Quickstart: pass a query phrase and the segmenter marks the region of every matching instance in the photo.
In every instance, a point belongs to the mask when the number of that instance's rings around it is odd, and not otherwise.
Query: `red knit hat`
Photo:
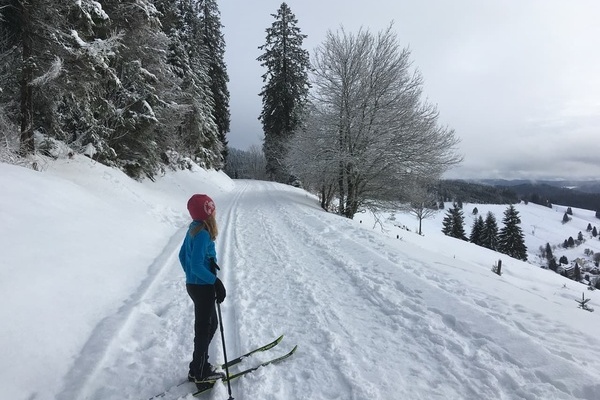
[[[188,201],[187,208],[193,220],[197,220],[204,221],[214,213],[216,208],[214,201],[208,196],[204,194],[194,194]]]

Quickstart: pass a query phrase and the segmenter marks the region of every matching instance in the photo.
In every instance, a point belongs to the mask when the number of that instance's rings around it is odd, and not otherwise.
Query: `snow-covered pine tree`
[[[110,53],[106,64],[109,68],[101,75],[94,109],[97,121],[105,129],[96,136],[98,150],[97,159],[106,164],[119,166],[132,177],[151,176],[159,169],[168,131],[168,119],[171,114],[168,110],[173,102],[173,91],[168,88],[173,87],[174,75],[167,61],[168,39],[162,31],[158,11],[151,0],[102,1],[102,9],[108,15],[110,22],[107,26],[94,28],[95,38],[118,40],[118,46]]]
[[[101,140],[106,143],[107,148],[101,148],[97,155],[99,162],[120,167],[132,177],[152,176],[158,168],[161,151],[157,141],[158,132],[156,128],[159,123],[155,109],[167,103],[162,98],[161,83],[167,70],[165,52],[167,44],[158,19],[158,12],[150,0],[107,0],[102,3],[102,8],[109,18],[109,26],[95,28],[95,37],[108,40],[112,32],[119,32],[115,38],[118,42],[108,59],[110,68],[102,78],[102,84],[96,98],[95,112],[104,129]]]
[[[70,77],[71,81],[86,80],[85,74],[81,74],[82,65],[73,62],[77,57],[77,39],[83,26],[76,21],[81,14],[80,10],[87,9],[87,20],[101,23],[105,16],[101,12],[95,12],[96,8],[91,0],[82,0],[78,2],[65,2],[53,0],[30,0],[26,1],[8,0],[3,2],[0,8],[0,57],[2,61],[0,69],[0,80],[1,84],[0,100],[8,110],[7,114],[13,123],[20,126],[20,153],[24,155],[31,154],[35,149],[33,135],[36,129],[53,136],[57,104],[56,100],[61,98],[59,77]]]
[[[442,224],[442,233],[447,236],[451,236],[453,229],[454,220],[453,215],[453,208],[449,208],[446,214],[443,219]]]
[[[71,30],[59,51],[63,60],[61,72],[46,88],[46,104],[40,107],[40,115],[45,125],[43,130],[54,138],[64,142],[77,151],[84,152],[87,147],[92,148],[87,154],[100,161],[114,163],[115,153],[109,142],[112,132],[112,127],[105,111],[109,102],[104,95],[105,88],[119,80],[114,65],[117,48],[121,45],[118,37],[111,28],[111,19],[97,1],[68,2],[72,7],[64,12]]]
[[[192,1],[191,7],[186,10],[187,14],[184,18],[189,24],[189,38],[184,43],[188,53],[191,67],[189,76],[184,79],[191,104],[191,113],[188,113],[184,122],[184,129],[187,133],[187,138],[191,140],[190,147],[196,159],[205,168],[221,168],[223,164],[222,154],[223,145],[219,139],[218,127],[213,112],[215,108],[214,99],[212,95],[209,65],[209,52],[203,40],[203,35],[200,17],[200,11],[196,2]]]
[[[559,261],[560,265],[566,265],[570,262],[568,262],[568,258],[564,255],[560,257]]]
[[[264,84],[261,93],[263,107],[259,118],[262,122],[264,134],[263,150],[267,161],[267,173],[270,179],[286,183],[289,179],[289,172],[285,162],[288,142],[300,125],[310,86],[308,78],[310,63],[308,51],[302,48],[303,41],[306,37],[297,26],[298,22],[288,5],[284,2],[273,16],[275,20],[267,30],[266,43],[258,48],[265,52],[256,59],[268,70],[262,76]]]
[[[552,250],[552,249],[549,243],[547,243],[545,247],[545,258],[549,261],[553,259],[554,257]]]
[[[553,271],[556,272],[558,265],[555,257],[552,257],[548,262],[548,268]]]
[[[68,2],[52,0],[6,0],[0,8],[0,56],[2,60],[0,73],[2,113],[10,118],[9,125],[21,125],[21,152],[26,155],[33,151],[33,131],[37,130],[67,143],[80,152],[91,144],[94,150],[89,155],[104,163],[122,167],[132,176],[153,175],[167,149],[183,150],[184,155],[193,155],[205,167],[221,167],[223,145],[216,126],[208,65],[212,59],[203,41],[199,0],[109,0],[102,2],[83,0]]]
[[[504,227],[500,229],[498,236],[498,251],[520,260],[527,261],[527,248],[524,242],[524,235],[519,225],[521,222],[518,212],[514,206],[510,205],[504,213],[503,223]]]
[[[161,121],[161,126],[164,133],[160,137],[162,141],[162,147],[169,156],[165,157],[165,161],[172,167],[179,168],[189,168],[188,158],[193,155],[192,144],[192,140],[186,137],[185,121],[188,114],[193,112],[191,104],[192,95],[187,91],[192,74],[190,58],[185,43],[189,39],[190,31],[189,25],[184,18],[189,8],[184,6],[189,3],[184,0],[155,0],[154,3],[159,13],[160,22],[167,41],[166,57],[168,68],[172,75],[170,87],[165,90],[169,93],[169,101],[168,114]]]
[[[179,80],[179,94],[177,100],[178,108],[171,116],[179,121],[175,131],[170,139],[170,145],[178,152],[186,156],[191,156],[202,166],[206,168],[221,168],[223,164],[222,152],[223,144],[220,139],[214,113],[215,106],[211,88],[211,79],[209,75],[209,52],[203,40],[203,31],[201,21],[201,4],[196,0],[179,0],[175,1],[161,0],[156,0],[156,5],[161,14],[161,22],[169,40],[168,61]]]
[[[226,65],[224,60],[225,48],[225,42],[224,37],[221,31],[222,25],[220,19],[220,12],[216,0],[200,0],[201,14],[200,26],[201,26],[203,42],[207,52],[208,72],[210,79],[210,87],[214,104],[213,113],[213,117],[217,127],[219,139],[222,145],[222,159],[227,160],[228,149],[226,136],[230,128],[230,118],[229,103],[230,95],[227,85],[229,81]]]
[[[574,268],[574,273],[573,280],[577,281],[577,282],[581,281],[582,277],[581,276],[581,269],[576,261]]]
[[[1,13],[14,11],[11,21],[18,21],[20,42],[14,48],[18,49],[20,59],[31,61],[31,68],[25,63],[11,65],[12,70],[26,72],[19,77],[22,90],[16,92],[21,98],[22,146],[23,154],[33,150],[29,138],[34,129],[67,143],[73,148],[81,151],[91,144],[94,150],[89,154],[103,163],[121,167],[134,176],[151,175],[155,172],[161,151],[159,121],[166,113],[160,111],[169,103],[167,87],[173,86],[167,80],[174,76],[165,62],[166,39],[158,23],[157,12],[150,0],[105,1],[101,2],[89,0],[71,1],[32,0],[28,1],[15,1],[13,7],[2,8]],[[15,96],[14,87],[1,93]],[[36,41],[27,40],[29,31]]]
[[[465,233],[464,226],[464,215],[462,209],[456,204],[454,214],[454,220],[452,236],[459,239],[466,241],[468,240]]]
[[[496,250],[498,246],[498,228],[495,216],[491,211],[488,211],[484,224],[481,236],[481,244],[482,246],[492,250]]]
[[[3,68],[4,82],[13,83],[14,87],[3,89],[8,89],[7,94],[15,96],[18,113],[12,114],[19,117],[15,121],[20,127],[20,139],[19,154],[24,155],[33,153],[34,149],[33,131],[34,131],[33,82],[35,74],[41,72],[41,64],[37,61],[41,58],[42,49],[37,45],[46,40],[48,36],[46,32],[40,32],[38,27],[42,16],[37,7],[44,5],[45,1],[22,1],[12,0],[0,8],[1,29],[0,46],[2,46],[2,58],[7,57],[11,65]]]
[[[457,204],[455,203],[452,208],[448,210],[446,215],[443,221],[443,227],[442,231],[445,235],[457,238],[463,240],[468,241],[464,229],[464,216],[463,211],[459,208]]]
[[[0,112],[0,116],[2,123],[0,136],[8,146],[7,152],[12,154],[15,159],[20,145],[20,136],[17,128],[20,123],[20,88],[19,83],[22,60],[21,53],[22,49],[21,44],[21,29],[22,27],[17,6],[17,0],[4,2],[2,7],[0,7],[0,89]]]
[[[483,231],[485,226],[484,221],[482,216],[480,215],[475,220],[472,227],[471,233],[469,239],[470,242],[481,246],[482,244]]]

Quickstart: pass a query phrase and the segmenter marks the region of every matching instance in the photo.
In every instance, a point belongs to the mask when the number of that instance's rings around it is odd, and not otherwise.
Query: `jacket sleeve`
[[[185,270],[185,241],[184,241],[181,246],[179,253],[179,259],[180,263]]]
[[[192,248],[191,261],[191,273],[207,284],[214,284],[216,280],[216,276],[211,272],[208,266],[208,260],[211,255],[211,251],[214,252],[214,242],[210,238],[209,233],[202,229],[193,239],[194,241]]]
[[[214,241],[211,240],[208,247],[208,258],[213,258],[215,262],[218,262],[216,252],[215,245]]]

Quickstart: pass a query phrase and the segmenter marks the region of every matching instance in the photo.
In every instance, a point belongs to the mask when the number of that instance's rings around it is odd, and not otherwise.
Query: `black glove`
[[[215,282],[214,285],[215,290],[216,302],[220,304],[221,303],[223,302],[226,296],[226,290],[221,280],[217,277]]]
[[[216,275],[218,269],[219,271],[220,269],[220,268],[216,262],[214,258],[210,258],[210,264],[211,272]]]

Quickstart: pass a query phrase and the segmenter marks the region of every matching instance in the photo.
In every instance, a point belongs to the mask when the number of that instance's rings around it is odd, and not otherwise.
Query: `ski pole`
[[[227,363],[228,362],[227,357],[226,349],[224,332],[222,316],[221,311],[220,305],[217,301],[217,307],[219,323],[222,341],[224,360],[227,379],[227,382],[229,398],[228,400],[235,400],[232,396],[231,384],[229,378],[229,369]]]

